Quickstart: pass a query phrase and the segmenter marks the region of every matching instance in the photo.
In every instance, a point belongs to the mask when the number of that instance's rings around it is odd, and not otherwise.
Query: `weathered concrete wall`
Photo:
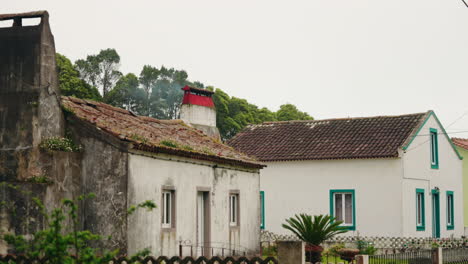
[[[73,153],[54,151],[49,153],[42,153],[41,158],[44,166],[49,173],[47,176],[49,183],[35,183],[20,181],[11,181],[3,182],[0,186],[0,228],[1,232],[7,232],[15,234],[30,235],[46,227],[46,222],[37,205],[33,202],[32,198],[39,198],[45,206],[48,212],[60,206],[61,200],[65,198],[72,199],[78,196],[81,193],[79,180],[81,172],[81,153]],[[0,254],[4,254],[11,250],[7,246],[4,241],[0,240]],[[64,222],[64,229],[70,228],[70,222]]]
[[[2,184],[0,191],[0,199],[2,203],[0,210],[0,228],[4,231],[8,231],[17,234],[29,235],[45,227],[44,219],[31,199],[35,196],[41,200],[49,211],[58,206],[62,198],[73,198],[80,192],[78,183],[80,175],[80,169],[79,165],[80,155],[76,153],[50,152],[41,151],[38,146],[45,139],[55,136],[64,136],[64,123],[59,101],[59,93],[55,60],[54,39],[49,27],[47,12],[37,12],[33,15],[41,17],[41,23],[36,26],[16,26],[8,28],[0,28],[0,180]],[[34,179],[48,179],[51,184],[28,183]],[[0,253],[5,253],[7,249],[6,244],[0,244]],[[22,20],[18,15],[16,21]]]
[[[114,138],[114,137],[99,130],[95,127],[72,116],[67,116],[67,127],[73,136],[75,142],[81,145],[83,149],[82,154],[82,159],[80,165],[82,169],[81,182],[81,190],[83,194],[95,193],[95,198],[85,200],[82,209],[83,228],[104,237],[111,236],[111,240],[104,240],[98,245],[108,249],[119,249],[121,254],[125,254],[127,247],[126,240],[127,232],[126,234],[127,188],[127,177],[128,163],[127,145]]]
[[[54,40],[49,27],[48,14],[43,12],[41,24],[34,26],[0,28],[0,180],[25,179],[34,176],[40,176],[46,174],[40,160],[40,153],[37,147],[44,138],[63,135],[63,117],[60,108],[55,56]]]
[[[159,255],[178,255],[178,241],[182,240],[187,244],[198,245],[197,228],[197,192],[201,190],[209,191],[210,196],[209,201],[211,213],[209,222],[211,235],[209,243],[211,247],[236,249],[236,251],[247,249],[257,251],[259,246],[260,220],[259,171],[243,171],[232,168],[215,167],[213,163],[205,163],[193,160],[170,156],[159,155],[150,157],[133,154],[129,154],[129,174],[128,197],[130,204],[136,204],[146,200],[154,200],[158,206],[157,210],[149,212],[142,210],[129,217],[128,232],[128,242],[129,252],[132,253],[143,248],[149,248],[152,254]],[[162,229],[162,190],[167,187],[173,188],[175,196],[175,226],[170,229]],[[233,191],[238,191],[239,197],[239,206],[240,226],[234,228],[229,225],[229,194]],[[190,247],[185,247],[182,255],[190,255]],[[222,254],[221,249],[215,249],[213,254]],[[193,254],[201,254],[195,248]],[[225,254],[231,253],[225,250]]]

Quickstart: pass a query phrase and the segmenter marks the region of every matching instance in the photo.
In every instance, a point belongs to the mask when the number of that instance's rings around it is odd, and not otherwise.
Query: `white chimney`
[[[180,117],[185,123],[190,125],[193,127],[202,131],[209,136],[220,139],[219,129],[216,126],[216,110],[212,98],[214,92],[207,90],[186,86],[181,90],[184,90],[184,95],[181,107],[180,113]]]

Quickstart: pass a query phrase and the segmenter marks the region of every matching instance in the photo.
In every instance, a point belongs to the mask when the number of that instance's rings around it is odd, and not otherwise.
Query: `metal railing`
[[[216,264],[222,264],[226,263],[233,264],[278,264],[277,258],[269,257],[264,259],[257,257],[250,258],[242,257],[237,258],[231,257],[221,258],[216,256],[211,258],[201,257],[195,258],[191,257],[187,257],[183,258],[175,256],[176,257],[167,257],[163,256],[159,257],[153,257],[149,256],[149,257],[133,259],[129,259],[125,257],[115,258],[108,264],[168,264],[179,264],[183,263],[188,264],[205,264],[209,263]],[[47,264],[51,262],[48,259],[44,258],[35,258],[33,259],[22,256],[6,255],[0,255],[0,263],[28,264],[32,263],[43,264]]]
[[[433,258],[433,250],[413,250],[415,251],[410,251],[391,254],[384,254],[369,256],[369,264],[432,264]]]
[[[180,240],[179,245],[179,257],[183,257],[188,256],[192,257],[209,256],[228,257],[241,257],[239,256],[248,257],[259,256],[260,253],[238,245],[230,245],[225,243],[217,242],[212,242],[207,245],[184,243],[183,244]]]
[[[442,250],[442,260],[443,264],[468,264],[468,248],[446,248]]]

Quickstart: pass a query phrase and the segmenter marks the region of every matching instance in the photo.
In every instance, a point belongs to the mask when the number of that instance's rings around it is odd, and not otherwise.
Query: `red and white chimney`
[[[214,92],[207,90],[186,86],[181,89],[184,91],[184,96],[182,102],[180,113],[180,117],[185,123],[190,125],[193,127],[202,131],[209,136],[219,139],[220,137],[219,131],[216,125],[216,112],[212,96]]]

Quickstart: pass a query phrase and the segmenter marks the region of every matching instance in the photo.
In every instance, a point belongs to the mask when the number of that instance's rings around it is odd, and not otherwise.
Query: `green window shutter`
[[[424,189],[416,189],[416,230],[419,231],[424,231],[425,229],[425,202]]]
[[[447,214],[447,230],[454,230],[454,195],[453,191],[447,191],[446,194],[446,204],[447,210],[446,208]]]
[[[261,210],[261,223],[260,227],[262,230],[265,229],[265,200],[264,191],[260,191]]]
[[[431,128],[430,128],[430,154],[431,168],[434,169],[439,169],[439,162],[438,143],[438,134],[437,129]]]

